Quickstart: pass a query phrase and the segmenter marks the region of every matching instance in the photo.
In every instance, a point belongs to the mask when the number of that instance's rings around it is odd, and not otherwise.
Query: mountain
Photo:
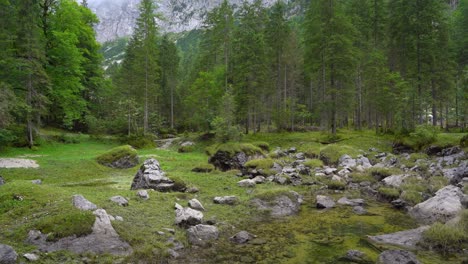
[[[141,0],[88,0],[89,7],[96,13],[100,20],[100,22],[96,27],[98,41],[101,42],[111,41],[120,37],[128,36],[132,34],[135,21],[138,16],[138,5]],[[161,14],[163,18],[160,22],[161,29],[165,32],[176,32],[176,33],[193,30],[201,27],[206,13],[220,4],[224,0],[161,0],[156,2],[158,6],[157,12]],[[285,0],[290,7],[295,7],[306,0]],[[239,7],[244,0],[230,0],[229,2],[235,7]],[[264,0],[264,6],[272,6],[276,0]],[[250,3],[254,0],[248,0]]]

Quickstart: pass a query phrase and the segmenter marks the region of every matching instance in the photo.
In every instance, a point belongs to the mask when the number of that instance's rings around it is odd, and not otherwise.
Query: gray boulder
[[[242,180],[237,183],[239,187],[254,187],[256,186],[256,182],[253,180],[249,179],[245,179],[243,180]]]
[[[353,212],[358,215],[366,215],[368,212],[367,211],[364,207],[360,206],[354,206],[353,208]]]
[[[280,194],[272,198],[265,199],[263,198],[254,198],[251,202],[257,209],[268,212],[271,217],[277,218],[297,214],[303,201],[302,196],[295,192],[291,191],[289,192]]]
[[[213,200],[214,203],[217,204],[235,205],[236,204],[240,201],[239,200],[236,196],[225,196],[221,197],[215,197]]]
[[[345,256],[340,259],[347,261],[345,262],[348,262],[362,264],[369,264],[373,263],[366,254],[358,250],[348,250]]]
[[[123,206],[128,206],[128,200],[125,198],[121,196],[114,196],[110,198],[111,201],[118,204],[118,205]]]
[[[195,210],[191,208],[185,208],[180,205],[176,203],[175,206],[175,213],[176,215],[175,224],[186,228],[190,226],[194,226],[200,224],[201,224],[203,217],[203,213],[199,211]]]
[[[414,254],[410,252],[402,250],[388,250],[381,253],[377,261],[377,264],[420,264],[420,263]]]
[[[331,208],[335,207],[335,203],[333,199],[330,197],[321,195],[317,195],[316,198],[316,206],[318,209],[322,209]]]
[[[147,190],[140,190],[137,192],[137,196],[143,199],[144,200],[148,200],[150,198]]]
[[[452,168],[447,168],[442,170],[444,177],[448,178],[450,182],[450,183],[455,184],[461,182],[464,177],[468,177],[468,160],[466,160],[462,162],[457,166]]]
[[[265,182],[266,178],[263,176],[256,176],[256,177],[252,179],[256,184],[260,184]]]
[[[139,189],[153,189],[157,191],[165,192],[170,191],[185,191],[185,186],[177,186],[174,181],[167,177],[165,172],[161,168],[159,162],[155,159],[151,158],[146,160],[140,168],[133,180],[131,187],[132,190]]]
[[[464,196],[463,192],[457,186],[450,185],[443,188],[436,192],[435,196],[423,202],[418,204],[412,208],[409,212],[410,215],[417,220],[423,223],[430,224],[439,221],[444,223],[453,218],[460,212],[463,208],[461,201]]]
[[[406,178],[410,177],[410,175],[406,174],[402,174],[404,175],[394,175],[387,177],[382,180],[382,183],[387,186],[397,187],[397,188],[401,186]]]
[[[91,202],[89,201],[81,195],[73,195],[72,200],[73,205],[78,209],[86,211],[86,210],[93,211],[97,209],[97,206]]]
[[[40,257],[37,255],[33,253],[27,253],[22,256],[29,261],[34,262],[34,261],[38,261]]]
[[[0,245],[0,264],[13,264],[17,263],[18,254],[17,254],[13,248],[7,245],[1,244]]]
[[[205,211],[205,209],[201,202],[198,200],[194,198],[195,199],[191,199],[188,203],[189,207],[193,209],[201,211]]]
[[[376,243],[389,245],[401,247],[413,250],[417,248],[418,243],[422,240],[422,236],[423,232],[427,230],[430,226],[423,226],[418,228],[414,229],[397,232],[389,234],[380,235],[374,236],[368,236],[369,240]]]
[[[233,236],[229,238],[230,241],[237,244],[242,244],[246,243],[254,238],[256,238],[256,236],[246,231],[241,231],[239,232]]]
[[[210,242],[218,239],[219,235],[219,232],[216,226],[198,224],[198,225],[190,227],[187,231],[187,236],[188,240],[192,245],[205,246]]]
[[[339,160],[339,167],[350,168],[352,168],[356,166],[357,164],[356,160],[354,160],[351,156],[347,155],[343,155]]]
[[[355,199],[349,199],[346,197],[341,197],[337,202],[338,204],[352,206],[361,206],[365,204],[365,203],[364,199],[359,199],[361,198]]]

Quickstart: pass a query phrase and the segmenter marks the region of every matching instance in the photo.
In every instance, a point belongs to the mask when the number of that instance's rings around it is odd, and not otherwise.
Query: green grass
[[[337,165],[340,157],[346,154],[352,156],[350,157],[355,157],[360,153],[358,149],[345,145],[331,144],[321,149],[320,154],[320,158],[325,164],[330,165],[332,164]]]
[[[308,160],[303,163],[306,166],[312,169],[315,168],[320,168],[324,166],[322,165],[324,165],[322,160],[316,159],[310,159],[312,160]]]
[[[94,224],[95,218],[92,212],[88,211],[78,211],[73,208],[67,212],[60,212],[60,214],[52,216],[50,215],[39,220],[35,227],[44,234],[48,234],[47,240],[52,241],[56,241],[62,238],[70,236],[75,235],[79,237],[84,236],[92,232],[92,225]]]
[[[388,200],[393,200],[398,199],[400,195],[400,191],[398,189],[389,187],[379,187],[378,189],[378,193],[384,198]]]
[[[264,170],[272,168],[274,164],[274,161],[271,159],[253,159],[255,160],[251,160],[245,163],[245,167],[251,168],[264,169]]]
[[[107,152],[100,155],[96,157],[96,159],[99,163],[103,165],[110,164],[116,161],[125,157],[130,157],[130,159],[134,159],[137,155],[137,151],[134,149],[129,145],[125,145],[123,146],[115,147]]]
[[[211,156],[212,155],[219,151],[228,153],[231,155],[235,155],[233,154],[243,152],[248,155],[263,154],[263,152],[261,148],[252,144],[248,143],[226,143],[219,145],[210,147],[206,149],[207,154]]]
[[[466,209],[464,213],[465,217],[460,222],[467,221],[456,226],[438,223],[433,224],[430,228],[423,233],[423,241],[424,245],[428,246],[445,254],[449,253],[451,251],[456,250],[460,250],[465,247],[468,241],[468,236],[466,230],[466,222],[468,222],[466,215]]]

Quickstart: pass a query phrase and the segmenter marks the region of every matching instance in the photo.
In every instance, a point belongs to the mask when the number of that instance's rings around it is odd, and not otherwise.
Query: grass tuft
[[[62,211],[60,215],[48,216],[43,218],[36,224],[35,228],[45,234],[49,234],[47,240],[52,241],[56,241],[62,238],[74,235],[78,237],[87,235],[91,233],[93,224],[95,220],[95,216],[89,211],[80,211],[73,209],[74,211],[63,213]]]
[[[304,162],[304,165],[312,169],[315,168],[319,168],[324,166],[322,165],[324,165],[322,160],[318,159],[310,159],[312,160],[308,160]]]
[[[252,168],[260,169],[264,169],[264,170],[272,168],[274,164],[274,161],[271,159],[266,158],[268,159],[257,159],[251,160],[245,163],[245,167]]]

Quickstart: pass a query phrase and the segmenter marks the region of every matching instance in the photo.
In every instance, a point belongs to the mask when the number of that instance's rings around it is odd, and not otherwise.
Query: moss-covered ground
[[[7,183],[0,187],[0,242],[14,247],[20,255],[36,249],[24,243],[28,230],[37,229],[53,234],[52,238],[59,238],[72,232],[85,236],[92,224],[87,213],[81,214],[72,206],[71,197],[75,194],[81,194],[111,215],[124,217],[124,222],[114,221],[113,226],[123,239],[129,242],[135,250],[134,254],[121,262],[155,263],[167,256],[165,250],[172,245],[167,242],[167,236],[157,234],[164,228],[176,228],[176,237],[189,248],[184,230],[174,226],[174,202],[184,205],[192,198],[198,198],[207,210],[204,219],[216,220],[222,237],[208,249],[191,252],[189,257],[174,262],[187,263],[195,259],[204,260],[208,263],[333,263],[349,249],[361,249],[375,260],[380,250],[365,242],[365,236],[402,230],[416,226],[406,215],[383,204],[371,201],[368,209],[372,216],[358,216],[351,213],[351,208],[341,207],[326,211],[317,211],[313,203],[317,186],[280,186],[272,183],[259,185],[255,188],[247,190],[237,186],[237,171],[197,173],[191,171],[194,167],[207,163],[208,157],[203,151],[213,143],[207,142],[197,143],[192,153],[177,153],[177,146],[170,150],[148,149],[138,149],[141,162],[150,157],[157,158],[169,177],[177,177],[200,190],[198,194],[149,192],[151,198],[146,201],[137,198],[135,192],[129,189],[138,167],[122,170],[108,168],[96,163],[96,157],[121,144],[111,141],[96,141],[82,134],[76,144],[68,144],[48,142],[34,150],[24,149],[7,149],[0,153],[0,157],[28,157],[37,161],[41,168],[35,169],[0,169],[0,174]],[[289,190],[297,191],[306,198],[299,215],[279,220],[270,219],[256,211],[248,202],[255,197]],[[300,151],[319,152],[331,144],[322,144],[324,134],[314,133],[260,134],[243,137],[243,143],[268,142],[270,149],[296,147]],[[372,146],[382,151],[390,151],[392,138],[375,136],[372,132],[358,132],[344,131],[341,136],[344,140],[335,144],[353,150],[352,155],[366,151]],[[72,263],[84,258],[65,252],[41,254],[41,263]],[[246,230],[258,236],[251,245],[234,245],[227,239],[240,230]],[[416,252],[424,263],[457,263],[448,257],[426,252]],[[241,202],[235,206],[218,205],[211,202],[214,196],[237,195]],[[114,263],[119,260],[109,256],[86,256],[90,263]],[[130,199],[129,207],[120,207],[108,200],[115,195],[121,195]],[[34,179],[42,179],[42,186],[30,183]],[[336,199],[346,194],[329,191]],[[462,136],[452,136],[454,142]],[[350,197],[357,194],[347,193]]]

